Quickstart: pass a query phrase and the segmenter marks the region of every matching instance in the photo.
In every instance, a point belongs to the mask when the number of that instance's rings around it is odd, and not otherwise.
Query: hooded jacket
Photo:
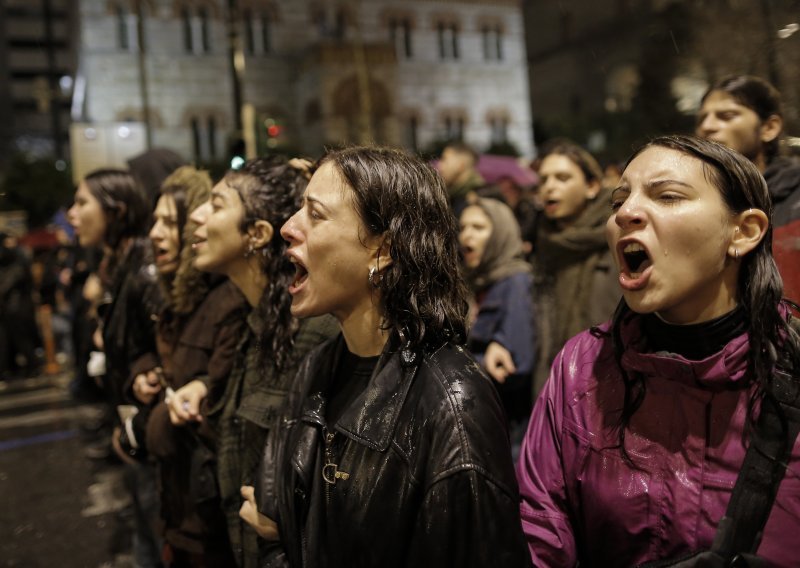
[[[536,403],[517,468],[522,498],[521,515],[530,551],[536,566],[611,566],[634,566],[646,561],[675,557],[711,546],[719,520],[723,517],[746,452],[744,438],[748,403],[753,387],[747,370],[749,345],[747,332],[731,340],[721,350],[698,362],[675,355],[647,352],[641,330],[642,316],[631,313],[622,320],[622,366],[645,376],[646,396],[626,427],[625,447],[636,468],[623,461],[617,431],[624,396],[623,380],[614,355],[611,338],[589,330],[571,339],[554,361],[552,375]],[[795,566],[800,555],[800,542],[793,536],[800,533],[800,448],[796,442],[757,554],[777,566]],[[598,331],[609,332],[607,323]]]

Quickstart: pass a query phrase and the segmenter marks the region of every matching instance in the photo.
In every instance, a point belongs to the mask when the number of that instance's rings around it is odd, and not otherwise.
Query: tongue
[[[651,259],[646,259],[639,264],[639,265],[635,270],[631,270],[631,274],[634,278],[639,275],[652,265]]]

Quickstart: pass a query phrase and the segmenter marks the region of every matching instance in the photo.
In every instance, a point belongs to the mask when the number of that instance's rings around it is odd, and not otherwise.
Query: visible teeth
[[[641,273],[637,272],[633,272],[632,274],[631,272],[631,277],[635,279],[640,277],[641,275]]]
[[[641,244],[634,242],[632,242],[625,246],[623,250],[624,253],[630,253],[642,251],[645,251],[645,249]]]

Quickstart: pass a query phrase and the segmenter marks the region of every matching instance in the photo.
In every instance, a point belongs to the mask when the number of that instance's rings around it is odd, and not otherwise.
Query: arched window
[[[242,10],[242,21],[245,50],[248,55],[259,55],[268,54],[273,51],[273,31],[278,20],[276,8],[272,3],[252,2]]]
[[[137,17],[136,13],[132,11],[130,5],[126,2],[119,1],[109,5],[115,19],[117,47],[123,51],[135,51],[138,46],[137,27]]]
[[[184,49],[186,53],[200,54],[212,52],[212,7],[206,2],[195,2],[183,0],[176,3],[176,14],[180,17]]]
[[[479,28],[481,32],[483,55],[485,61],[498,61],[502,60],[504,55],[503,50],[503,42],[504,28],[501,22],[490,19],[486,19],[479,24]]]

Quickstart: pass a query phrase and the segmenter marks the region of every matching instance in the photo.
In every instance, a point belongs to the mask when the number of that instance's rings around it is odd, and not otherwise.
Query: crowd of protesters
[[[272,156],[251,160],[217,180],[161,149],[129,162],[130,169],[95,170],[79,182],[68,218],[78,241],[48,280],[69,305],[76,392],[97,392],[108,412],[98,440],[123,461],[135,516],[133,543],[136,566],[634,566],[722,566],[736,557],[747,565],[793,566],[800,550],[790,535],[800,529],[800,448],[800,328],[792,301],[800,298],[800,164],[779,152],[783,121],[779,93],[763,79],[738,75],[713,85],[703,98],[695,134],[657,137],[635,152],[623,167],[602,168],[590,152],[567,140],[554,141],[539,155],[536,187],[525,188],[509,174],[488,185],[479,172],[477,153],[464,143],[448,144],[435,168],[401,151],[363,146],[332,151],[316,162]],[[0,238],[0,363],[22,374],[36,373],[37,359],[31,270],[10,239]],[[16,342],[22,325],[31,325],[30,344]]]

